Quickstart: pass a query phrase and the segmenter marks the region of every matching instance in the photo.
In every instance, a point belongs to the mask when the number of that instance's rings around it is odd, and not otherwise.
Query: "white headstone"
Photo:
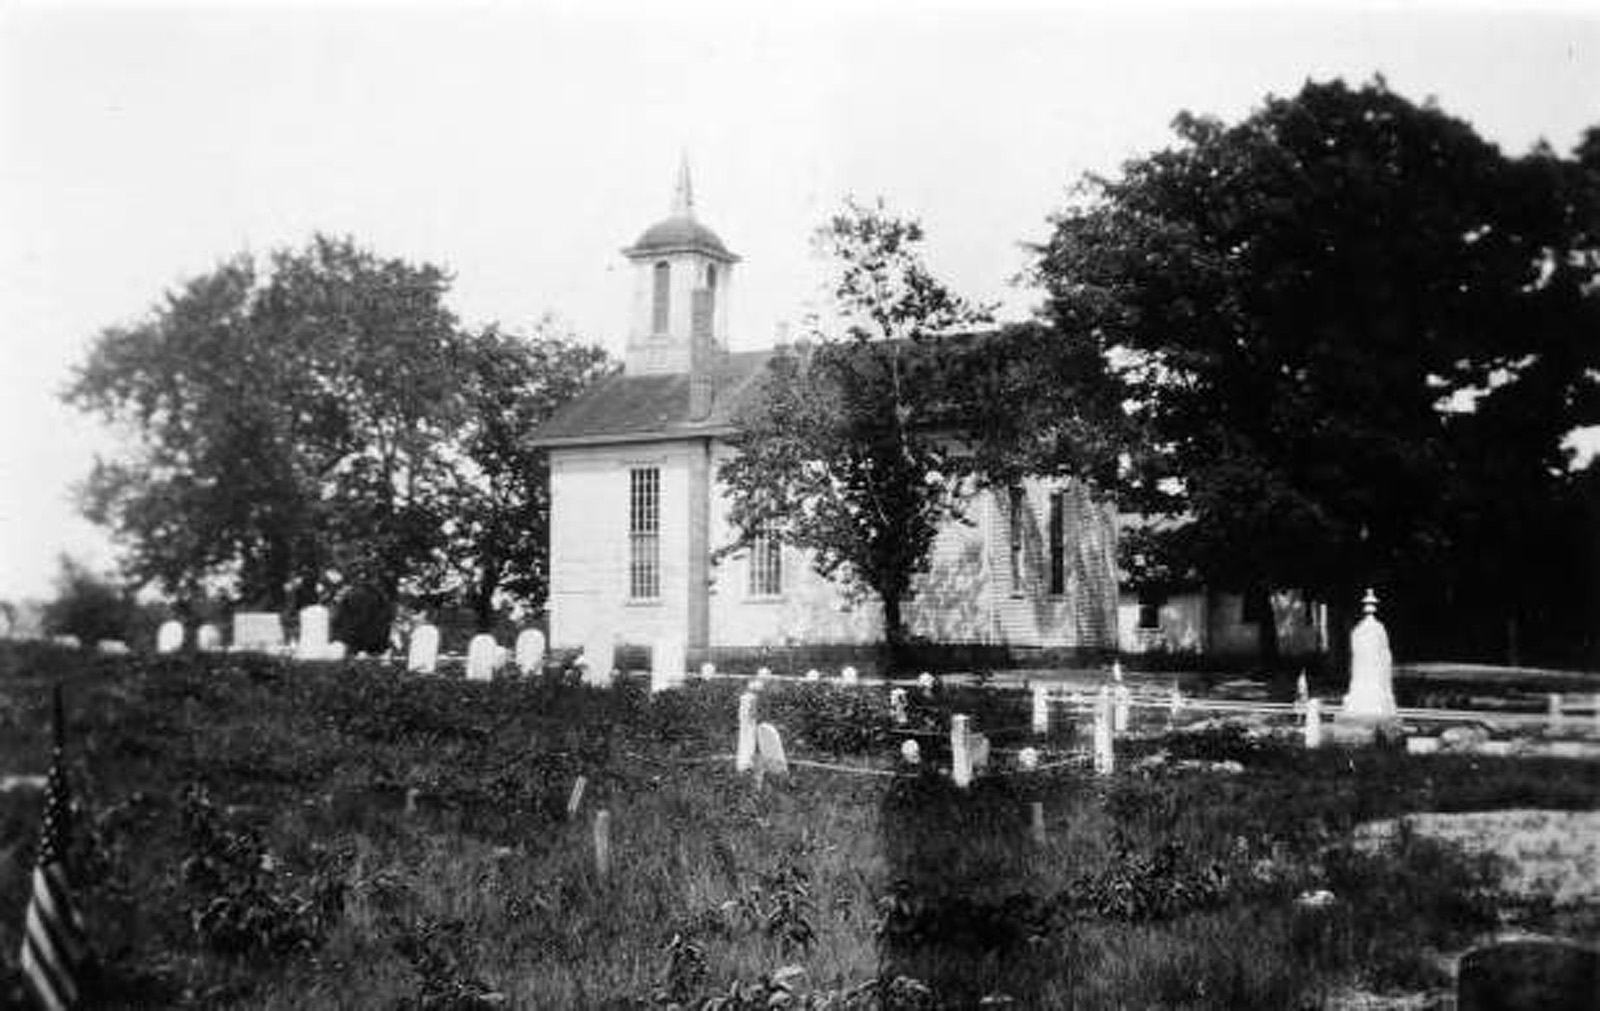
[[[1039,763],[1039,753],[1034,747],[1025,747],[1018,753],[1019,766],[1025,770],[1031,770],[1036,769]]]
[[[770,668],[766,666],[760,666],[755,674],[755,679],[763,681],[772,677],[772,672]]]
[[[971,748],[972,741],[969,726],[969,716],[962,714],[958,714],[951,717],[950,737],[952,761],[952,776],[956,786],[962,788],[968,787],[971,783],[973,771]]]
[[[815,668],[811,668],[806,673],[805,680],[810,681],[820,681],[822,677],[821,671]]]
[[[1113,680],[1119,684],[1123,681],[1123,668],[1120,661],[1114,661],[1112,667]]]
[[[583,647],[582,658],[583,669],[582,680],[585,685],[596,687],[607,687],[612,685],[614,664],[616,653],[616,642],[613,632],[609,629],[596,628],[592,630]]]
[[[1119,682],[1115,689],[1114,729],[1118,733],[1128,732],[1130,720],[1131,692],[1126,685]]]
[[[429,674],[435,673],[439,646],[439,629],[434,625],[425,623],[415,628],[411,634],[408,649],[407,670],[414,673]]]
[[[485,633],[480,633],[472,637],[469,643],[466,666],[466,677],[470,680],[490,680],[495,669],[499,648],[492,635]]]
[[[284,639],[280,616],[272,612],[236,612],[233,618],[233,634],[232,645],[235,650],[276,651],[283,647]]]
[[[925,696],[931,694],[935,686],[935,680],[932,674],[927,672],[922,672],[917,679],[918,688]]]
[[[541,672],[545,648],[545,637],[538,628],[527,628],[520,632],[515,643],[515,661],[518,668],[525,674],[535,674]]]
[[[717,669],[714,663],[708,661],[701,664],[699,673],[701,678],[710,679],[716,677]]]
[[[683,640],[673,637],[663,637],[655,642],[652,650],[651,691],[655,692],[682,686],[685,680],[687,665],[685,645]]]
[[[323,656],[327,659],[337,661],[343,661],[346,657],[348,653],[346,645],[341,641],[336,640],[324,647]]]
[[[846,684],[855,684],[858,680],[858,673],[855,667],[851,666],[845,666],[841,671],[841,681]]]
[[[1113,719],[1113,702],[1109,686],[1103,686],[1095,704],[1094,743],[1095,772],[1104,775],[1114,772]]]
[[[1032,731],[1036,734],[1048,733],[1049,727],[1049,705],[1048,688],[1036,685],[1032,689]]]
[[[1307,677],[1303,669],[1298,676],[1296,690],[1296,700],[1301,706],[1308,700],[1309,696]]]
[[[787,775],[789,770],[786,754],[778,731],[772,724],[763,722],[757,726],[757,756],[764,773],[780,775]]]
[[[891,689],[888,699],[889,712],[894,725],[903,726],[907,721],[907,704],[905,690],[899,687]]]
[[[917,741],[908,739],[903,742],[901,746],[900,752],[902,760],[910,764],[916,764],[920,762],[920,748]]]
[[[755,715],[756,695],[748,691],[739,696],[738,727],[735,759],[737,772],[749,771],[752,767],[756,745],[756,720]]]
[[[1320,748],[1322,741],[1322,730],[1321,703],[1320,699],[1312,698],[1307,700],[1305,708],[1305,719],[1303,733],[1305,748],[1314,749]]]
[[[71,649],[78,649],[82,647],[82,641],[77,635],[69,634],[58,634],[52,636],[50,641],[54,645]]]
[[[197,649],[203,652],[215,651],[222,648],[222,637],[220,631],[213,623],[203,623],[197,628],[196,637],[196,643]]]
[[[169,620],[162,623],[158,630],[156,643],[158,652],[163,654],[175,652],[182,648],[185,636],[185,630],[181,622],[174,620]]]
[[[111,639],[100,639],[96,643],[97,652],[104,655],[124,655],[130,652],[129,648],[126,643],[121,640]]]
[[[1341,716],[1362,719],[1394,719],[1397,713],[1392,683],[1393,675],[1393,662],[1386,630],[1376,617],[1377,597],[1369,588],[1363,601],[1364,616],[1351,633],[1351,671],[1350,688],[1344,699]]]
[[[302,609],[299,613],[299,635],[296,651],[296,658],[303,660],[314,660],[329,659],[329,609],[322,605],[312,605]]]
[[[970,736],[969,749],[971,765],[974,772],[988,769],[990,762],[991,745],[986,735],[980,732],[973,732]]]

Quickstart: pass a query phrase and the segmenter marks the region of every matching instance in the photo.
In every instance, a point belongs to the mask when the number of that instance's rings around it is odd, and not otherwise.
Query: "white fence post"
[[[1305,704],[1303,734],[1304,744],[1307,749],[1318,749],[1322,745],[1321,699],[1309,698]]]
[[[951,739],[952,775],[956,786],[964,789],[969,786],[972,778],[972,768],[969,735],[969,716],[962,714],[952,715],[950,730]]]
[[[1095,750],[1094,757],[1096,773],[1109,776],[1114,770],[1113,719],[1113,707],[1110,686],[1103,686],[1096,702],[1094,733]]]
[[[735,761],[737,772],[749,772],[753,765],[756,742],[756,719],[755,715],[756,697],[754,693],[747,691],[740,695],[739,704],[739,722]]]

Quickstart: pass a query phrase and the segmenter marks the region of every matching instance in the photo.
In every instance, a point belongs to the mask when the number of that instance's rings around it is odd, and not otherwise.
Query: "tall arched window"
[[[653,280],[652,332],[656,334],[665,334],[669,328],[670,272],[670,264],[664,261],[654,264]]]

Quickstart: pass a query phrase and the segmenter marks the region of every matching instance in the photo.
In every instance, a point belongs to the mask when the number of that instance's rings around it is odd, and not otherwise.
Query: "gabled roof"
[[[531,436],[531,445],[549,447],[659,441],[732,434],[733,419],[740,405],[757,389],[773,350],[719,353],[712,372],[714,382],[711,414],[697,422],[689,419],[689,373],[632,376],[620,372],[605,379],[563,407]]]

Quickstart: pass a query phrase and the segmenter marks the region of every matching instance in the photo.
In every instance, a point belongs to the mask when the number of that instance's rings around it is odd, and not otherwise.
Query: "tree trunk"
[[[899,668],[903,659],[903,652],[905,633],[901,599],[897,596],[886,595],[882,597],[885,639],[886,675],[895,673]]]
[[[493,595],[500,582],[500,564],[485,563],[481,570],[478,585],[474,593],[472,603],[475,623],[477,632],[492,632],[495,619],[493,603]]]
[[[1270,591],[1265,585],[1256,585],[1246,591],[1250,598],[1248,610],[1253,611],[1257,616],[1259,658],[1263,666],[1269,669],[1275,669],[1280,658],[1280,646],[1275,614]]]

